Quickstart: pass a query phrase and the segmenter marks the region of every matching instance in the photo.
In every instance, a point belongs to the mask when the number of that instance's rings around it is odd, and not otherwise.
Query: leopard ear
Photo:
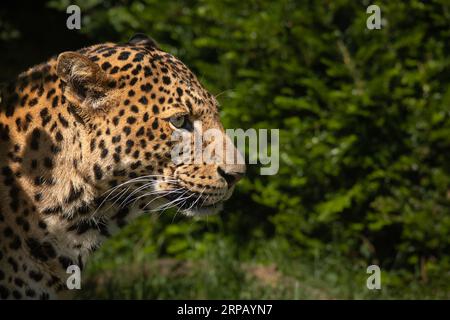
[[[71,103],[84,109],[83,111],[87,112],[91,109],[103,109],[107,103],[106,94],[109,89],[107,76],[101,68],[87,57],[77,52],[64,52],[58,56],[56,68],[57,74],[65,84],[64,89],[64,94]]]
[[[133,36],[132,36],[128,42],[128,44],[137,45],[141,45],[148,48],[158,48],[158,45],[155,40],[148,36],[142,33],[138,33]]]

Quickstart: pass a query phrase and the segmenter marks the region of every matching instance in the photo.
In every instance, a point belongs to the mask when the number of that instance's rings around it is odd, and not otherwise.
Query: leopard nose
[[[219,165],[217,169],[220,176],[222,176],[226,181],[229,187],[231,187],[239,181],[245,174],[245,165]]]

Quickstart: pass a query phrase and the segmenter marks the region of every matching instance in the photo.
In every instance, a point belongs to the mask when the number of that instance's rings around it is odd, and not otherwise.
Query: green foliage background
[[[184,61],[223,105],[222,118],[227,128],[280,128],[280,170],[276,176],[260,176],[258,166],[252,166],[222,215],[198,221],[174,217],[173,213],[166,213],[159,219],[144,217],[109,242],[93,262],[91,270],[94,278],[98,270],[109,270],[128,263],[168,257],[184,261],[191,260],[255,262],[266,264],[275,263],[288,274],[299,265],[308,266],[311,277],[319,278],[330,287],[347,287],[345,293],[331,297],[371,297],[360,293],[365,285],[365,267],[374,263],[382,266],[385,287],[407,292],[417,285],[421,287],[416,296],[427,296],[423,288],[431,288],[431,296],[449,297],[450,243],[450,4],[444,0],[420,1],[362,1],[340,0],[330,1],[260,0],[192,0],[170,1],[151,0],[119,1],[90,0],[73,2],[82,9],[82,33],[90,43],[105,41],[125,41],[136,32],[144,32],[158,41],[161,47]],[[241,280],[223,278],[230,265],[223,270],[210,266],[220,274],[207,278],[192,278],[207,284],[192,297],[307,297],[290,293],[264,294],[258,289],[243,294],[243,287],[231,288],[229,294],[208,293],[208,281],[224,279],[210,288],[238,286]],[[366,7],[371,4],[380,5],[383,22],[381,30],[368,30]],[[53,0],[47,6],[64,13],[71,1]],[[157,291],[127,297],[181,297],[176,294],[158,295]],[[195,291],[192,283],[186,287]],[[219,255],[228,250],[227,257]]]

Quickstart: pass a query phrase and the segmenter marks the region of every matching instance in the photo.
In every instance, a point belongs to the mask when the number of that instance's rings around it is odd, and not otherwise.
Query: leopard
[[[237,159],[241,155],[226,133],[221,120],[221,108],[215,96],[204,88],[195,74],[175,56],[165,51],[149,36],[139,33],[122,43],[109,42],[92,45],[75,51],[65,51],[21,73],[1,89],[0,119],[0,299],[70,299],[73,295],[67,284],[69,266],[76,266],[83,271],[89,258],[107,240],[136,218],[171,208],[176,208],[187,216],[202,216],[219,213],[233,193],[236,183],[245,175],[246,165],[241,161],[229,161],[230,154]],[[179,141],[173,138],[175,133],[192,138],[200,126],[204,129],[214,129],[223,135],[222,143],[228,146],[227,156],[214,157],[214,161],[174,161],[173,150],[179,143],[191,146],[195,139]],[[194,153],[193,149],[186,153],[191,160]],[[208,143],[200,142],[201,149]]]

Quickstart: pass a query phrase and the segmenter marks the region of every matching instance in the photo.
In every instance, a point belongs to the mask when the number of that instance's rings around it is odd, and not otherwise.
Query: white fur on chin
[[[223,205],[222,203],[218,203],[213,205],[201,208],[197,208],[187,209],[182,211],[185,215],[190,217],[199,216],[204,216],[213,215],[218,213],[223,209]]]

